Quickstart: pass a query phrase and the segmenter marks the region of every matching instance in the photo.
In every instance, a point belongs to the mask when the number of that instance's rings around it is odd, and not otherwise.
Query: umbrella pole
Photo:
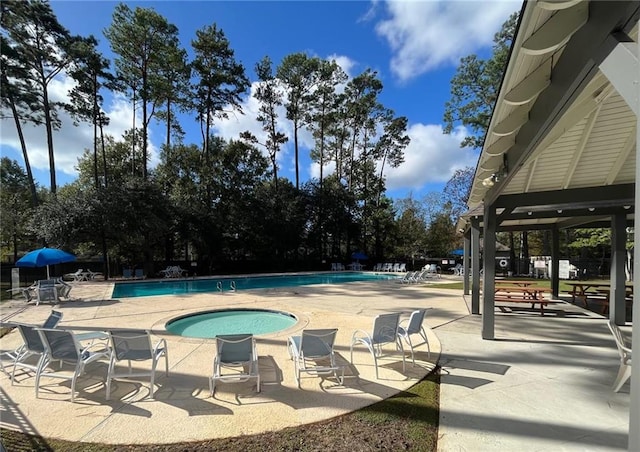
[[[49,265],[47,265],[47,279],[50,279],[50,276]]]

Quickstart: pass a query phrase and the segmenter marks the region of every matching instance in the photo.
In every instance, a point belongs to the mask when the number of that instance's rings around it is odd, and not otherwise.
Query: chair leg
[[[428,348],[428,359],[430,359],[430,345],[425,331],[424,328],[421,328],[421,332],[420,333],[426,344]]]
[[[621,388],[631,376],[631,366],[626,364],[621,364],[615,381],[613,387],[614,392],[618,392]]]
[[[111,359],[109,365],[107,374],[106,389],[106,395],[105,399],[109,401],[111,389],[111,384],[113,377],[112,377],[114,370],[114,359]]]
[[[150,379],[150,389],[149,387],[150,395],[149,397],[152,401],[154,398],[154,389],[155,373],[157,365],[158,359],[154,359],[152,365],[152,367]]]

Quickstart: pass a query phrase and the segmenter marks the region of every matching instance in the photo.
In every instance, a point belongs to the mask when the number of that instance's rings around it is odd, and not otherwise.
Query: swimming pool
[[[179,317],[168,321],[165,325],[166,330],[179,336],[197,338],[213,338],[217,335],[232,334],[244,334],[249,333],[255,335],[271,333],[283,330],[296,324],[297,320],[295,316],[285,312],[270,310],[246,309],[228,309],[212,311],[200,312]]]
[[[361,281],[375,281],[397,279],[397,275],[369,273],[363,272],[347,272],[343,273],[325,273],[291,274],[268,276],[250,276],[196,279],[143,281],[115,283],[112,295],[113,298],[126,297],[137,297],[178,294],[215,292],[232,290],[233,286],[237,290],[291,287],[318,284],[337,284]]]

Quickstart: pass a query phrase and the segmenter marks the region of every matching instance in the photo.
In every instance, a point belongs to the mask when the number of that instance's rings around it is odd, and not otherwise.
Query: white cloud
[[[93,126],[85,122],[80,122],[77,127],[73,125],[73,119],[65,110],[60,110],[58,114],[62,127],[58,130],[54,130],[53,137],[55,165],[57,172],[75,177],[77,176],[77,163],[85,149],[93,149]],[[31,168],[48,171],[49,167],[49,158],[45,127],[28,124],[22,124],[25,139]],[[105,134],[113,136],[116,140],[121,139],[125,131],[131,129],[133,122],[133,113],[130,102],[122,96],[115,96],[104,108],[110,119],[109,125],[105,129]],[[49,87],[49,97],[51,102],[69,102],[68,93],[74,86],[74,81],[70,77],[60,76],[52,81]],[[3,132],[0,138],[0,144],[16,149],[21,149],[13,118],[1,119],[0,126]],[[149,134],[149,147],[150,167],[157,165],[159,158],[158,147],[152,143],[153,132],[150,127]],[[138,116],[138,128],[140,121],[140,116]]]
[[[262,130],[262,124],[256,120],[260,106],[254,95],[260,83],[256,81],[251,84],[250,93],[240,102],[244,114],[236,113],[230,113],[227,119],[216,120],[213,127],[218,135],[226,140],[238,140],[241,132],[248,131],[258,138],[258,142],[265,143],[267,136],[266,132]],[[275,109],[278,116],[277,123],[277,130],[285,134],[289,140],[281,149],[277,156],[279,171],[284,170],[295,177],[295,159],[293,126],[290,120],[286,119],[286,110],[283,105]],[[302,127],[298,132],[299,153],[302,161],[302,154],[307,153],[314,145],[314,141],[310,132]],[[326,57],[329,61],[333,60],[350,76],[353,69],[358,63],[346,56],[333,54]],[[303,167],[301,168],[300,175],[301,180],[305,180],[315,175],[312,171],[312,167],[308,167],[306,175]],[[268,157],[266,149],[260,145],[256,146],[264,155]],[[286,92],[282,100],[286,102]],[[343,87],[338,87],[339,93]],[[230,110],[230,105],[225,109]]]
[[[490,47],[493,43],[493,37],[510,14],[519,9],[522,1],[507,0],[499,1],[386,1],[386,18],[377,23],[376,32],[387,40],[394,54],[390,63],[392,72],[402,80],[407,80],[445,64],[457,65],[461,57],[475,52],[481,47]]]
[[[397,168],[389,168],[385,170],[386,180],[386,187],[391,190],[408,188],[419,190],[428,184],[447,182],[456,170],[469,166],[475,167],[478,156],[476,151],[468,148],[460,148],[460,143],[467,134],[465,127],[458,127],[451,135],[443,134],[442,125],[431,125],[417,124],[409,127],[407,132],[411,139],[409,146],[405,150],[405,161]]]

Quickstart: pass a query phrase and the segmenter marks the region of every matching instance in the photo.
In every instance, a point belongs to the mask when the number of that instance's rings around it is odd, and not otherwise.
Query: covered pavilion
[[[635,225],[638,213],[635,208],[640,176],[638,144],[640,99],[640,73],[638,33],[639,1],[538,0],[524,2],[508,62],[475,173],[468,203],[469,210],[458,225],[465,236],[464,258],[465,294],[471,292],[472,312],[479,315],[482,309],[482,339],[495,340],[495,235],[497,231],[514,231],[544,229],[551,231],[552,267],[551,278],[553,295],[557,298],[559,289],[559,231],[565,228],[580,227],[610,227],[612,231],[612,248],[610,320],[618,324],[625,324],[625,266],[627,227]],[[640,363],[636,359],[632,368],[628,450],[640,451]],[[483,261],[484,277],[480,289],[480,259],[480,233],[483,237]],[[640,349],[640,333],[635,325],[632,348]],[[633,304],[633,319],[640,319],[640,303]],[[640,288],[640,272],[634,272],[634,285]]]

